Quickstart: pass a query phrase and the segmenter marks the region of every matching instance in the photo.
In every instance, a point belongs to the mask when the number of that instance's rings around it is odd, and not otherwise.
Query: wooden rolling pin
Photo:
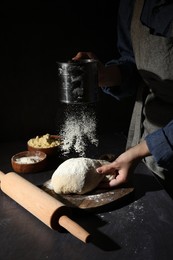
[[[90,234],[80,226],[68,217],[69,213],[70,213],[70,209],[59,201],[48,194],[36,186],[14,172],[10,172],[5,174],[0,170],[0,187],[3,192],[36,217],[48,226],[53,229],[61,231],[62,227],[69,231],[73,235],[82,241],[86,243],[88,241]]]

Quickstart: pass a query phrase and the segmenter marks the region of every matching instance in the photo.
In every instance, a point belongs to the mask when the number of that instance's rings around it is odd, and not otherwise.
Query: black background
[[[64,107],[59,103],[57,93],[57,74],[56,61],[69,60],[79,51],[92,51],[104,62],[116,57],[117,53],[116,46],[116,41],[117,37],[116,32],[118,1],[109,1],[105,2],[95,1],[44,1],[40,3],[36,2],[14,3],[7,2],[1,3],[2,30],[1,31],[1,73],[0,84],[1,90],[0,111],[1,129],[0,140],[29,138],[34,135],[49,132],[53,133],[58,131],[58,118],[60,114],[62,115]],[[120,103],[104,93],[99,89],[100,100],[97,105],[97,113],[100,131],[111,131],[113,130],[126,132],[128,127],[131,111],[131,101],[127,100]]]

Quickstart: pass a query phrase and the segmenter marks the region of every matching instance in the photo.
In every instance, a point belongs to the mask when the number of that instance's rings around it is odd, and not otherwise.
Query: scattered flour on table
[[[96,130],[97,122],[96,117],[94,111],[82,106],[74,107],[70,107],[70,109],[66,111],[64,124],[62,126],[60,131],[60,135],[63,139],[63,143],[61,147],[61,151],[65,154],[67,154],[71,152],[72,151],[76,152],[79,156],[85,156],[86,149],[88,144],[91,144],[97,147],[98,145],[98,140],[96,136]]]
[[[133,203],[129,205],[129,209],[128,214],[127,212],[129,218],[131,221],[131,222],[135,221],[137,217],[140,217],[140,221],[143,222],[143,220],[142,216],[144,212],[144,209],[143,204],[139,203],[141,202],[135,201]]]

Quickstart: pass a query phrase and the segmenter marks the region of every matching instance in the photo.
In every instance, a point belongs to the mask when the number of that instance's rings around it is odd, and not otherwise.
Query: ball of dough
[[[72,193],[79,194],[84,194],[91,191],[97,187],[99,183],[103,180],[104,176],[104,175],[99,174],[96,172],[96,168],[109,163],[108,161],[103,160],[99,160],[87,158],[79,157],[81,158],[72,158],[65,161],[61,164],[59,166],[55,171],[52,176],[50,183],[51,186],[55,193],[62,194],[68,194]]]

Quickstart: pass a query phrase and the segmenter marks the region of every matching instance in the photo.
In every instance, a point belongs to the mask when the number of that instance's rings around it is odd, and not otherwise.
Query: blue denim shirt
[[[151,153],[154,157],[158,164],[160,166],[164,168],[169,169],[173,167],[173,119],[171,122],[164,127],[148,135],[145,139],[147,143],[149,149]]]
[[[120,2],[120,6],[118,18],[118,39],[117,46],[120,56],[116,59],[112,60],[105,65],[108,66],[111,64],[117,64],[119,67],[123,76],[123,81],[121,86],[109,87],[104,87],[103,90],[105,93],[109,94],[118,100],[121,100],[129,96],[134,96],[136,92],[138,80],[139,75],[136,67],[135,62],[134,54],[132,48],[130,36],[130,27],[133,7],[132,0],[124,0]],[[152,154],[156,161],[158,165],[168,170],[173,167],[173,119],[169,124],[162,128],[148,135],[145,139],[151,154]]]
[[[137,83],[139,75],[138,74],[135,62],[134,54],[132,48],[131,40],[130,35],[130,27],[132,15],[133,7],[133,3],[131,3],[135,1],[130,0],[126,0],[124,1],[120,1],[120,3],[118,15],[118,25],[117,32],[118,38],[117,45],[117,49],[119,53],[119,57],[108,62],[107,62],[106,66],[112,65],[113,64],[117,64],[119,67],[121,71],[123,80],[121,85],[120,86],[110,87],[106,87],[106,86],[102,88],[104,92],[112,96],[118,100],[120,101],[124,99],[125,98],[130,97],[135,95],[137,87]]]

